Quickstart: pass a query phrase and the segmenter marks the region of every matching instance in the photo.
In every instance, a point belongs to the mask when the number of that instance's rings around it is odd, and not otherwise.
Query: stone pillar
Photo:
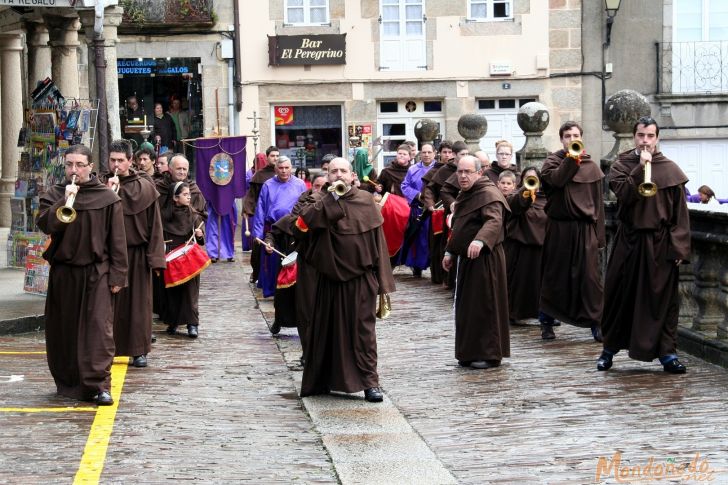
[[[728,255],[725,250],[725,246],[709,241],[697,241],[693,237],[694,254],[698,254],[698,260],[695,264],[695,280],[694,295],[697,306],[697,314],[693,320],[692,329],[699,331],[705,331],[715,336],[718,332],[718,325],[724,325],[726,316],[724,312],[725,308],[722,303],[721,276],[728,264]]]
[[[0,56],[2,79],[0,90],[0,104],[2,151],[2,168],[0,174],[0,227],[10,227],[11,220],[10,199],[14,195],[15,182],[17,174],[18,156],[17,141],[23,118],[21,57],[23,50],[23,44],[20,34],[1,34],[0,39]]]
[[[484,115],[474,114],[465,114],[459,117],[457,128],[459,133],[463,138],[468,147],[471,154],[481,150],[480,145],[480,140],[487,132],[487,120]]]
[[[619,154],[634,147],[632,130],[634,125],[641,116],[649,116],[651,112],[649,103],[645,97],[636,91],[625,89],[617,92],[608,98],[605,104],[605,122],[614,133],[615,143],[610,152],[601,159],[601,169],[607,176],[612,164],[617,160]],[[609,191],[607,177],[605,177],[604,195],[611,200],[616,200],[615,196]]]
[[[103,31],[102,35],[105,61],[106,61],[105,74],[106,97],[109,129],[111,140],[122,138],[119,112],[120,108],[117,68],[117,59],[116,46],[118,42],[118,27],[122,22],[123,9],[119,7],[109,7],[104,10]],[[88,67],[89,91],[93,99],[97,98],[96,87],[95,41],[94,24],[95,14],[93,10],[79,12],[82,23],[88,48]]]
[[[548,127],[550,120],[548,109],[545,105],[537,102],[529,102],[521,107],[517,115],[517,123],[524,133],[526,140],[523,147],[517,153],[517,164],[520,171],[527,167],[535,167],[540,170],[545,160],[548,155],[548,151],[543,144],[543,132]]]
[[[52,76],[51,68],[52,64],[51,48],[49,44],[49,31],[46,25],[41,22],[32,21],[27,23],[28,29],[27,41],[28,51],[28,89],[31,93],[35,88],[38,82]]]
[[[433,120],[425,118],[417,121],[414,128],[415,135],[419,144],[420,149],[423,143],[428,143],[432,144],[440,132],[438,123]]]
[[[78,33],[81,24],[77,17],[68,18],[62,17],[46,16],[45,20],[49,28],[50,45],[52,49],[52,78],[62,95],[67,99],[79,97],[79,84],[77,47],[79,47]]]

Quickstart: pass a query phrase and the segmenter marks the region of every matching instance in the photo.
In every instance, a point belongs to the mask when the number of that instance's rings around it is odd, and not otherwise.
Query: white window
[[[527,103],[536,100],[531,98],[525,98],[523,99],[482,99],[478,100],[478,113],[483,115],[487,118],[488,126],[486,136],[481,139],[479,144],[482,150],[487,153],[491,161],[496,161],[495,142],[502,140],[507,140],[514,146],[514,153],[522,148],[525,142],[525,136],[517,122],[517,116],[519,108]],[[516,159],[515,154],[511,161],[515,163]]]
[[[728,140],[722,139],[680,139],[678,140],[661,140],[659,146],[664,155],[677,163],[689,178],[687,186],[691,194],[696,194],[698,189],[701,185],[706,184],[711,187],[719,199],[728,199],[728,179],[725,175],[725,169],[728,165]]]
[[[381,37],[380,70],[407,71],[423,70],[427,69],[426,60],[425,21],[424,0],[380,0],[380,33]]]
[[[328,0],[285,0],[285,24],[300,25],[316,25],[327,24],[330,22],[329,17],[329,11]]]
[[[416,141],[414,129],[418,121],[424,118],[432,119],[440,125],[439,136],[435,144],[445,137],[444,129],[445,121],[443,110],[443,102],[439,100],[429,100],[409,99],[406,100],[381,101],[378,106],[377,127],[377,133],[381,138],[383,146],[377,158],[377,170],[379,171],[390,164],[392,160],[396,157],[397,147],[407,140]]]
[[[512,0],[468,0],[468,19],[478,21],[486,21],[506,19],[512,19]]]
[[[728,29],[728,0],[675,0],[674,6],[672,56],[672,93],[697,93],[728,92]]]

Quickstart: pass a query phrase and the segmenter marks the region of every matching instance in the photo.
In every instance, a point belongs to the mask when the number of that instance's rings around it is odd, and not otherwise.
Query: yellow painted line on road
[[[103,470],[107,450],[121,396],[128,365],[128,357],[115,359],[111,371],[111,380],[112,384],[111,393],[115,403],[110,406],[102,406],[98,407],[85,447],[79,468],[74,479],[74,484],[98,484]]]
[[[36,408],[14,407],[0,407],[0,412],[21,413],[51,413],[74,412],[93,412],[98,409],[95,407],[46,407]]]
[[[45,355],[47,351],[0,351],[0,355]]]

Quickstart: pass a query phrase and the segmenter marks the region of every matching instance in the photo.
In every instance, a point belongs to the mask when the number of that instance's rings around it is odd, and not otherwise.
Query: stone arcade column
[[[605,122],[614,133],[615,143],[610,152],[601,159],[601,169],[607,176],[612,164],[617,160],[620,153],[634,147],[632,130],[634,125],[640,117],[651,115],[650,106],[646,98],[636,91],[626,89],[616,92],[605,101]],[[609,191],[607,177],[605,177],[604,195],[609,200],[616,200],[615,196]]]
[[[425,119],[418,120],[414,128],[414,132],[419,144],[419,149],[424,143],[428,143],[432,144],[439,133],[439,127],[438,123],[431,119],[423,118]]]
[[[46,16],[45,20],[49,28],[50,45],[52,49],[52,78],[55,84],[66,99],[80,97],[78,67],[78,58],[77,49],[80,45],[78,38],[78,31],[81,25],[78,17],[66,17]]]
[[[110,140],[122,139],[119,111],[121,104],[119,97],[117,66],[117,55],[116,46],[118,42],[118,27],[122,22],[123,9],[119,7],[108,7],[104,12],[103,31],[102,35],[105,61],[106,61],[105,74],[106,97]],[[95,54],[94,11],[80,11],[81,19],[88,48],[88,68],[89,90],[92,98],[97,98],[96,91]]]
[[[14,193],[15,181],[17,174],[18,155],[17,140],[23,117],[22,93],[23,87],[22,81],[21,60],[23,49],[23,42],[20,34],[0,34],[0,56],[2,79],[0,90],[0,104],[2,151],[2,169],[0,173],[0,228],[9,228],[11,223],[10,199]]]
[[[37,82],[52,76],[51,68],[52,64],[52,55],[51,48],[49,44],[49,31],[46,25],[41,20],[27,22],[28,32],[27,38],[28,54],[28,89],[30,93],[35,89]]]
[[[526,138],[524,145],[517,153],[517,163],[520,171],[527,167],[535,167],[540,170],[545,160],[548,155],[548,151],[543,144],[543,131],[548,127],[550,120],[548,109],[545,105],[537,102],[529,102],[521,107],[517,115],[517,122],[519,126],[523,131]]]
[[[466,144],[467,144],[471,154],[481,150],[479,143],[481,138],[484,137],[487,132],[487,120],[484,115],[474,114],[465,114],[459,117],[457,127],[459,134],[463,137]]]

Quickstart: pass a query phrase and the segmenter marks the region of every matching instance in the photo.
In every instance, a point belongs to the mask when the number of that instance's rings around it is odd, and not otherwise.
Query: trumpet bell
[[[58,208],[56,212],[56,218],[63,223],[70,223],[75,220],[77,215],[75,210],[73,207],[69,207],[64,205]]]
[[[347,192],[348,188],[345,182],[338,180],[329,187],[328,190],[330,192],[335,192],[338,196],[342,196]]]
[[[378,303],[378,307],[376,313],[376,317],[382,319],[386,318],[390,315],[391,311],[391,302],[389,294],[384,293],[379,295]]]
[[[658,190],[656,184],[651,182],[645,182],[639,185],[638,190],[639,194],[645,197],[651,197],[656,195]]]
[[[534,191],[538,191],[538,190],[540,186],[540,182],[538,178],[534,175],[530,175],[526,177],[525,177],[523,181],[523,186],[527,189],[525,190]]]
[[[568,146],[568,153],[570,157],[575,158],[580,157],[584,150],[584,143],[580,140],[573,140]]]

